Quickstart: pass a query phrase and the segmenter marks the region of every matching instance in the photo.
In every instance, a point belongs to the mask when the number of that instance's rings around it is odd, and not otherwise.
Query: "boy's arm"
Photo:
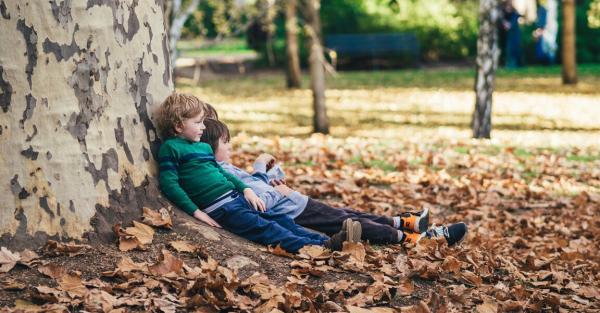
[[[161,149],[159,160],[159,171],[160,169],[159,179],[160,189],[167,199],[174,203],[178,207],[192,216],[197,209],[198,211],[198,206],[192,201],[180,185],[177,169],[178,163],[173,153],[169,153],[168,149]]]

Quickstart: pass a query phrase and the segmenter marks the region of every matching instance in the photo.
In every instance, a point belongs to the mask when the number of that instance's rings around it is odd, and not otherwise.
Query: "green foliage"
[[[322,1],[321,13],[324,33],[369,33],[408,32],[415,33],[420,42],[422,58],[428,61],[459,59],[474,55],[476,51],[477,25],[477,0],[457,1],[443,0],[433,1],[399,0],[394,1],[384,0],[365,0],[361,1],[345,0]]]

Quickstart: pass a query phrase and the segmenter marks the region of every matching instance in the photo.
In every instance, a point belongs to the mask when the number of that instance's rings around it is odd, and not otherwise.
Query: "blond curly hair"
[[[207,111],[205,103],[193,95],[173,92],[160,105],[156,113],[156,118],[158,129],[162,138],[166,139],[177,135],[175,127],[184,122],[184,120],[195,117],[199,114],[205,115]]]

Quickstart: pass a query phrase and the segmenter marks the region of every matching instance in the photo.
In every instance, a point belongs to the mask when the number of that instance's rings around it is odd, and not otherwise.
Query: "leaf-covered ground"
[[[148,250],[121,252],[116,246],[87,248],[77,252],[51,245],[37,252],[42,258],[30,261],[27,253],[21,253],[20,262],[31,266],[18,265],[1,278],[4,312],[11,308],[102,311],[185,311],[242,310],[268,312],[277,309],[284,311],[307,311],[392,312],[398,309],[409,312],[522,312],[564,311],[594,312],[599,310],[600,234],[600,160],[588,157],[599,155],[594,148],[525,149],[507,145],[493,145],[485,142],[383,141],[375,139],[314,136],[307,139],[289,138],[264,139],[242,135],[233,139],[236,149],[234,163],[247,168],[260,151],[272,152],[286,168],[290,185],[312,196],[337,205],[388,215],[428,207],[433,211],[432,221],[438,224],[465,221],[469,226],[469,237],[460,247],[448,248],[443,241],[424,240],[417,248],[408,249],[397,246],[348,245],[342,253],[330,253],[319,248],[309,248],[293,258],[273,257],[285,254],[277,250],[257,250],[255,254],[269,256],[251,270],[232,270],[233,264],[222,260],[219,250],[166,229],[138,225],[125,225],[118,229],[124,251],[142,243]],[[163,220],[170,215],[163,213],[139,220],[149,225],[170,226]],[[10,253],[2,251],[0,259]]]
[[[138,219],[145,224],[121,225],[115,229],[121,241],[109,246],[91,247],[61,246],[53,243],[37,251],[38,257],[29,252],[0,251],[0,283],[0,311],[35,310],[115,312],[138,311],[172,312],[177,311],[270,311],[427,312],[596,312],[600,311],[600,126],[595,118],[600,115],[597,66],[582,69],[579,86],[561,87],[558,68],[500,72],[494,102],[492,141],[471,141],[468,125],[473,104],[471,72],[458,70],[343,73],[328,82],[327,100],[333,136],[309,136],[311,123],[310,90],[285,90],[281,72],[205,82],[202,87],[180,84],[180,90],[193,93],[213,104],[234,133],[235,165],[248,168],[259,152],[271,152],[285,168],[290,186],[331,204],[387,215],[429,207],[437,224],[465,221],[469,226],[468,238],[460,247],[448,248],[443,242],[426,240],[412,250],[399,246],[347,245],[344,252],[329,253],[318,248],[308,248],[297,256],[286,256],[282,251],[243,244],[232,246],[218,243],[227,234],[202,228],[197,233],[166,229],[168,214],[155,213],[152,218]]]

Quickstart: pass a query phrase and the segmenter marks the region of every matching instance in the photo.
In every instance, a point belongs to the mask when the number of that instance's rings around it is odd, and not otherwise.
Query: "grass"
[[[401,88],[439,89],[446,90],[473,90],[475,72],[473,68],[434,68],[430,69],[415,69],[372,71],[339,71],[335,77],[327,77],[327,87],[331,89],[344,89]],[[579,83],[575,86],[565,86],[561,84],[561,66],[534,66],[515,69],[499,69],[497,73],[496,91],[528,92],[596,94],[600,92],[597,87],[600,83],[600,64],[582,64],[578,66]],[[284,87],[285,81],[281,73],[268,73],[255,76],[234,77],[237,86],[243,91],[253,88],[260,88],[267,89]],[[231,78],[204,80],[203,85],[211,87],[230,81]],[[309,86],[309,76],[303,75],[303,86]]]
[[[392,141],[399,139],[419,140],[424,137],[432,138],[443,146],[449,140],[467,140],[471,137],[470,124],[474,101],[472,69],[438,68],[434,69],[412,70],[341,72],[336,76],[327,78],[326,101],[332,135],[339,137],[372,137]],[[496,83],[498,87],[494,94],[492,140],[490,144],[482,148],[485,154],[496,155],[503,152],[504,147],[515,147],[516,154],[524,158],[529,157],[536,148],[552,148],[558,146],[577,146],[582,147],[600,145],[600,123],[596,120],[600,113],[600,91],[594,86],[600,86],[600,65],[581,65],[578,70],[580,83],[575,86],[562,86],[560,79],[560,69],[556,67],[532,67],[513,70],[499,70]],[[180,91],[194,94],[216,106],[222,119],[227,122],[234,133],[242,131],[250,135],[269,136],[309,136],[312,131],[312,95],[305,75],[303,89],[285,89],[284,73],[272,71],[243,76],[233,75],[202,81],[197,85],[185,80],[179,80],[177,86]],[[469,155],[469,150],[461,146],[454,152]]]
[[[180,52],[182,57],[194,57],[217,56],[253,55],[257,53],[248,47],[244,39],[232,38],[221,41],[216,44],[209,41],[201,40],[181,40],[177,43],[177,47]]]

